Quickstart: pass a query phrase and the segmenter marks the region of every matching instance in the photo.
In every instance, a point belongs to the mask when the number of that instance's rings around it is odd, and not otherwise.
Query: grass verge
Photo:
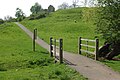
[[[92,10],[88,9],[84,9],[83,12],[81,8],[74,8],[76,9],[60,10],[58,11],[49,15],[47,18],[39,19],[41,20],[26,21],[20,22],[24,25],[29,29],[32,31],[35,27],[36,28],[38,29],[38,33],[39,37],[46,41],[48,43],[49,43],[49,39],[51,36],[58,39],[61,38],[63,38],[64,44],[64,50],[72,52],[77,53],[78,45],[78,37],[80,36],[84,38],[95,39],[97,36],[100,40],[100,45],[103,45],[104,40],[103,39],[99,37],[99,35],[95,33],[95,25],[92,23],[94,23],[93,18],[90,17],[93,16],[91,13],[92,12],[87,12]],[[119,61],[105,61],[102,63],[104,63],[115,70],[120,72],[119,67],[120,66],[119,63],[118,65]],[[84,13],[82,16],[81,13]],[[94,15],[95,16],[95,13]]]
[[[87,80],[87,79],[80,75],[79,74],[79,73],[74,70],[69,68],[65,65],[64,64],[60,65],[58,64],[54,64],[54,59],[49,57],[49,53],[44,49],[37,45],[37,47],[36,52],[33,52],[32,49],[32,41],[19,27],[18,28],[16,24],[12,23],[6,23],[1,25],[0,26],[0,80]]]

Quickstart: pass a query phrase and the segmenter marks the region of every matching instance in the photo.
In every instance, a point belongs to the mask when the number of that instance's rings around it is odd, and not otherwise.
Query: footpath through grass
[[[104,42],[104,40],[103,39],[99,37],[99,35],[95,33],[95,25],[93,24],[94,22],[93,18],[90,18],[93,16],[91,12],[87,12],[92,10],[89,9],[87,10],[88,9],[74,8],[76,9],[60,10],[58,11],[49,15],[47,18],[39,19],[41,20],[36,20],[28,21],[28,20],[21,22],[22,24],[32,31],[33,31],[34,28],[37,28],[38,30],[38,36],[44,40],[49,43],[49,39],[52,35],[53,38],[58,38],[56,39],[63,38],[64,48],[64,50],[72,52],[77,53],[78,45],[78,37],[80,36],[84,38],[95,39],[95,38],[97,35],[100,40],[100,44],[101,46]],[[115,70],[120,72],[119,65],[120,67],[119,61],[104,61],[104,63]],[[83,15],[81,15],[81,13],[86,13]],[[91,14],[88,14],[89,13]],[[92,16],[89,16],[90,15]]]
[[[47,18],[39,19],[41,20],[36,20],[28,21],[28,20],[21,22],[23,25],[32,31],[33,31],[34,28],[37,28],[38,29],[38,33],[39,37],[43,39],[44,40],[49,43],[49,38],[52,37],[57,39],[62,38],[63,38],[64,46],[64,50],[66,50],[72,52],[77,53],[78,49],[77,51],[78,45],[78,37],[81,37],[91,39],[96,39],[94,38],[98,35],[95,32],[95,26],[94,26],[92,21],[90,22],[86,22],[82,20],[82,12],[81,8],[77,8],[75,9],[62,10],[56,11],[57,12],[50,14]]]
[[[74,70],[69,68],[65,65],[64,64],[60,65],[59,64],[55,64],[53,58],[50,58],[48,52],[44,49],[37,45],[37,47],[36,52],[33,52],[32,49],[32,40],[18,27],[13,23],[6,23],[2,25],[0,25],[0,80],[87,80],[82,76],[81,76]]]

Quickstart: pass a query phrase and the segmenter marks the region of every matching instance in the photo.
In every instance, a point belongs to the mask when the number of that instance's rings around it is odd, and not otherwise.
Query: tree
[[[87,5],[88,0],[85,0],[84,3],[85,8]]]
[[[88,5],[90,7],[96,7],[97,6],[97,2],[99,1],[95,0],[89,0]]]
[[[0,25],[4,23],[4,20],[0,18]]]
[[[64,2],[62,4],[57,7],[60,9],[65,9],[69,8],[69,7],[68,3]]]
[[[48,8],[48,12],[51,13],[49,12],[54,12],[55,10],[54,6],[50,5]]]
[[[97,28],[97,30],[103,37],[107,42],[112,43],[112,48],[113,48],[111,52],[107,54],[109,55],[106,56],[107,59],[112,59],[113,57],[118,55],[119,53],[120,55],[120,0],[98,0],[98,6],[99,4],[98,13]]]
[[[12,17],[8,15],[9,16],[4,17],[4,19],[6,22],[10,22],[14,20],[13,19]]]
[[[18,21],[20,21],[24,19],[25,18],[25,14],[23,12],[20,8],[16,8],[16,12],[15,16],[17,17]]]
[[[42,12],[42,8],[40,4],[39,3],[35,3],[35,5],[31,7],[30,12],[31,10],[32,14],[38,14],[41,10]]]
[[[73,6],[74,8],[78,6],[77,3],[80,1],[78,0],[73,0]]]

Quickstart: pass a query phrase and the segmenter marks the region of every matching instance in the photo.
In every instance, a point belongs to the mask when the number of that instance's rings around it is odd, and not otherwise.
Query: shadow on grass
[[[48,52],[40,51],[42,52],[39,53],[48,54],[50,53]]]

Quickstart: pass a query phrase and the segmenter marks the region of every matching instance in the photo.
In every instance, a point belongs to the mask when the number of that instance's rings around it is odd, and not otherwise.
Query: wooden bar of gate
[[[54,38],[50,37],[50,56],[53,57],[53,51],[52,53],[53,49],[53,45],[52,47],[53,43],[52,39]]]
[[[78,53],[81,54],[81,52],[84,52],[88,53],[96,55],[95,56],[95,60],[98,60],[99,55],[98,57],[99,45],[99,39],[93,40],[85,39],[81,39],[83,38],[79,37],[78,42]],[[95,44],[95,46],[92,46],[88,45],[88,42],[94,42]],[[90,48],[94,48],[95,49],[95,53],[93,52],[91,52],[87,49]],[[82,46],[85,46],[87,50],[84,50],[83,51]],[[87,42],[85,43],[87,44],[82,44],[82,40]]]
[[[56,43],[59,43],[59,58],[60,64],[63,63],[63,39],[58,39],[60,40],[53,39],[51,36],[50,41],[50,56],[53,57],[53,53],[54,51],[54,56],[56,59],[56,47],[57,49]],[[54,49],[53,50],[53,48],[54,48]]]

